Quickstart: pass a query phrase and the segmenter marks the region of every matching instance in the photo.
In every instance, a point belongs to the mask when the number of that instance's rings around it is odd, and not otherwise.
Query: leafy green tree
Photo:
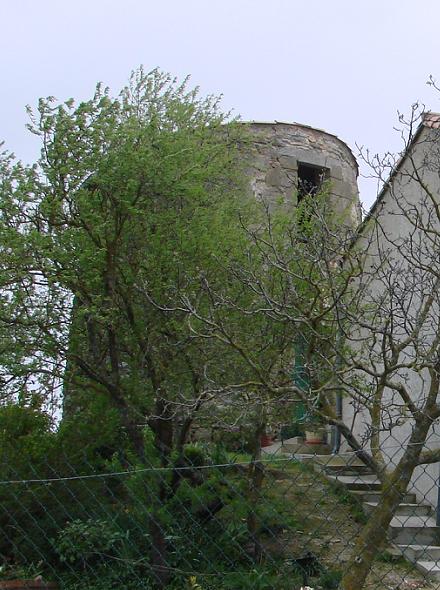
[[[76,105],[72,99],[61,104],[51,97],[41,100],[28,128],[41,139],[41,156],[34,166],[26,168],[6,157],[2,162],[0,220],[4,257],[0,271],[1,307],[0,327],[7,337],[0,359],[9,398],[23,397],[63,400],[63,421],[72,420],[102,403],[117,411],[120,432],[127,443],[127,460],[169,466],[175,443],[181,456],[193,416],[227,381],[225,374],[240,370],[225,342],[203,342],[193,331],[180,301],[186,297],[196,298],[202,310],[212,305],[204,283],[226,285],[225,264],[231,252],[243,251],[244,234],[240,228],[239,215],[246,217],[249,207],[244,190],[245,140],[243,126],[220,111],[217,97],[200,98],[197,90],[188,90],[187,79],[181,84],[157,70],[147,74],[141,69],[133,74],[128,85],[116,98],[99,85],[91,100]],[[155,549],[152,561],[161,583],[166,579],[166,543],[157,518],[151,517],[150,527]],[[147,426],[153,430],[156,458],[146,456],[144,430]],[[170,482],[163,482],[157,490],[157,512],[170,493]],[[122,438],[115,433],[115,446]],[[177,304],[171,311],[169,301]]]
[[[30,206],[31,196],[24,194],[22,198],[15,198],[17,188],[26,186],[31,172],[15,161],[13,156],[5,151],[0,154],[0,192],[1,196],[0,215],[0,402],[5,403],[12,400],[33,404],[32,399],[39,389],[35,379],[36,372],[40,369],[40,383],[48,382],[48,373],[44,372],[41,362],[42,358],[39,350],[37,325],[42,319],[43,310],[39,308],[38,279],[29,266],[32,255],[27,239],[29,229],[26,223],[26,212]]]
[[[334,261],[341,256],[349,237],[340,240],[324,214],[325,200],[316,199],[317,209],[312,216],[307,199],[295,214],[262,210],[247,199],[243,170],[246,163],[245,127],[221,113],[216,98],[200,99],[198,94],[157,71],[147,74],[135,71],[128,86],[115,98],[99,85],[92,99],[77,106],[72,100],[59,105],[53,98],[40,101],[37,112],[32,114],[30,130],[42,140],[41,158],[29,169],[4,158],[0,220],[5,254],[0,276],[3,308],[0,327],[11,342],[0,354],[9,398],[63,400],[63,419],[59,435],[73,446],[89,439],[81,423],[98,427],[102,420],[102,442],[95,455],[112,456],[111,439],[125,464],[171,468],[169,477],[153,477],[148,486],[141,475],[137,497],[145,499],[151,569],[160,588],[169,581],[169,554],[164,523],[166,510],[186,488],[174,467],[188,463],[184,447],[194,417],[202,410],[216,414],[219,399],[235,420],[251,422],[253,460],[249,468],[246,496],[250,504],[246,522],[256,562],[262,557],[257,509],[264,479],[259,442],[275,406],[286,407],[300,397],[314,413],[331,404],[335,390],[337,307],[333,294],[342,292],[354,272],[343,273],[336,279]],[[300,337],[306,344],[303,356],[309,379],[307,391],[292,382],[293,349]],[[146,430],[153,433],[153,445],[147,444]],[[212,504],[222,506],[214,496]]]
[[[200,290],[201,273],[218,276],[220,263],[238,245],[237,210],[244,205],[239,169],[244,156],[237,153],[243,129],[220,112],[217,98],[200,99],[196,90],[188,90],[186,81],[180,85],[157,70],[147,75],[141,70],[133,74],[129,86],[115,99],[99,85],[93,98],[76,106],[72,100],[60,105],[52,98],[40,101],[37,114],[32,114],[31,131],[42,139],[41,159],[31,169],[13,168],[2,184],[2,229],[10,258],[8,266],[21,276],[7,276],[5,267],[3,285],[13,284],[20,309],[29,312],[31,296],[35,298],[29,324],[37,330],[40,338],[33,350],[44,356],[46,370],[64,381],[66,415],[79,410],[91,395],[104,395],[119,409],[122,421],[138,454],[142,458],[140,429],[135,425],[151,418],[154,403],[158,420],[171,409],[166,405],[171,390],[196,387],[202,366],[191,358],[201,354],[183,322],[150,304],[151,297],[160,302],[179,292]],[[28,281],[34,293],[18,281]],[[62,373],[67,362],[67,376]]]

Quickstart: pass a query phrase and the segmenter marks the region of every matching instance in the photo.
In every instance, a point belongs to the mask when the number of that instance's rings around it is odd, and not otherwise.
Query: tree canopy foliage
[[[245,161],[243,126],[221,113],[218,98],[201,99],[197,92],[157,71],[146,74],[139,69],[119,96],[113,99],[108,90],[98,86],[92,99],[76,105],[72,99],[60,105],[52,97],[41,101],[29,127],[41,140],[41,157],[34,166],[25,168],[6,155],[2,160],[1,207],[2,254],[1,285],[3,294],[1,324],[4,346],[1,359],[4,376],[3,395],[36,396],[40,391],[46,403],[50,391],[57,399],[63,381],[65,413],[82,407],[81,396],[105,395],[118,408],[128,430],[150,418],[155,400],[168,398],[172,388],[174,399],[194,388],[191,399],[201,393],[203,376],[212,347],[202,346],[192,338],[183,320],[160,311],[160,303],[182,292],[200,293],[203,276],[222,282],[221,269],[231,250],[239,251],[238,212],[247,208],[241,172]]]

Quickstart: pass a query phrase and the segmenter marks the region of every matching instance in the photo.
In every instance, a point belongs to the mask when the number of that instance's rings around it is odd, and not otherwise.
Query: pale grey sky
[[[232,108],[245,119],[295,121],[326,129],[347,142],[356,154],[356,144],[364,145],[374,152],[400,149],[399,136],[393,129],[397,122],[397,111],[407,112],[414,101],[420,100],[433,110],[440,110],[439,97],[425,84],[430,73],[440,81],[440,2],[434,0],[403,0],[73,0],[0,0],[0,49],[1,61],[0,136],[17,156],[26,161],[36,158],[36,140],[23,128],[27,120],[25,104],[35,105],[40,96],[54,95],[60,99],[90,97],[97,81],[102,81],[116,92],[126,82],[131,70],[142,64],[148,70],[157,66],[179,77],[191,74],[193,85],[199,84],[203,93],[224,93],[224,108]],[[360,179],[361,197],[367,207],[375,199],[375,182]]]

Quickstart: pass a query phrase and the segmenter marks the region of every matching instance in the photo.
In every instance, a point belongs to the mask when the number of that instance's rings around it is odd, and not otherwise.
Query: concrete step
[[[328,466],[323,466],[322,469],[325,473],[337,475],[356,475],[360,476],[367,475],[372,475],[374,474],[372,470],[366,466],[361,467],[355,466],[338,467]]]
[[[402,545],[394,545],[394,548],[402,554],[406,558],[412,562],[415,562],[419,560],[432,561],[440,561],[440,546],[434,545],[422,545],[416,544]]]
[[[352,494],[357,498],[363,502],[379,502],[380,498],[382,497],[382,493],[369,490],[352,490]],[[412,493],[408,494],[405,494],[402,501],[412,504],[416,503],[416,495]]]
[[[400,545],[420,544],[421,545],[436,545],[440,537],[440,528],[437,527],[435,519],[429,516],[415,516],[397,515],[393,517],[388,530],[389,536],[394,543]]]
[[[379,491],[359,490],[352,490],[352,494],[356,497],[362,501],[367,502],[375,502],[377,503],[380,499],[383,494]],[[403,498],[403,503],[416,503],[416,495],[413,493],[407,493]]]
[[[372,474],[372,470],[353,454],[341,455],[315,456],[313,462],[315,468],[331,474],[348,475]]]
[[[308,457],[313,458],[316,456],[320,456],[324,455],[329,456],[331,453],[331,447],[325,443],[321,444],[292,443],[291,443],[285,441],[281,447],[281,452],[288,454],[292,454],[302,460]]]
[[[345,466],[347,465],[352,466],[363,466],[365,465],[355,454],[351,453],[340,453],[342,454],[332,455],[329,457],[325,456],[321,457],[317,457],[315,461],[323,463],[326,465]]]
[[[397,508],[395,514],[405,516],[428,516],[431,514],[432,510],[429,505],[414,503],[401,503]],[[363,503],[366,512],[371,513],[377,506],[379,502],[372,502],[368,501]]]
[[[373,471],[368,467],[364,465],[339,465],[320,463],[314,462],[315,468],[327,474],[334,475],[351,475],[356,476],[369,475],[373,475]]]
[[[440,580],[440,562],[431,560],[417,560],[415,563],[417,569],[430,579]]]
[[[358,490],[373,490],[377,491],[381,489],[381,483],[379,479],[374,475],[362,475],[358,476],[354,475],[328,475],[328,480],[336,482],[345,485],[349,491]]]
[[[394,542],[394,547],[407,559],[413,563],[427,578],[440,580],[440,528],[436,524],[436,520],[431,516],[432,510],[430,506],[423,504],[418,504],[414,493],[406,493],[402,499],[402,503],[398,507],[388,529],[387,537]],[[377,506],[382,496],[380,480],[364,464],[349,463],[341,457],[314,457],[312,460],[316,468],[325,473],[328,480],[344,485],[353,495],[361,500],[367,514],[372,512]]]

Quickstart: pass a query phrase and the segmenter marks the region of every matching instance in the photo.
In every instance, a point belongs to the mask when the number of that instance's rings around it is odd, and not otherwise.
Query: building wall
[[[400,165],[389,186],[383,193],[356,246],[359,252],[366,252],[365,277],[373,277],[369,280],[363,279],[368,286],[366,300],[378,300],[387,292],[384,284],[379,278],[379,267],[385,268],[396,281],[395,286],[414,276],[412,289],[406,292],[407,317],[415,323],[419,316],[420,302],[429,290],[428,282],[424,284],[424,276],[427,282],[433,269],[424,271],[416,275],[403,254],[411,246],[414,258],[418,257],[422,266],[423,262],[432,265],[431,245],[427,243],[426,236],[417,229],[417,219],[424,219],[426,223],[437,223],[428,220],[431,210],[419,179],[436,195],[440,195],[440,182],[437,165],[430,165],[438,156],[439,132],[424,128],[409,153]],[[400,422],[389,430],[380,433],[381,448],[388,464],[396,465],[411,434],[413,423],[399,397],[389,389],[385,391],[383,402],[385,422],[390,418],[393,423]],[[406,352],[405,357],[409,365],[394,376],[394,380],[403,382],[414,400],[420,408],[426,398],[430,383],[429,372],[410,367],[411,363],[418,356],[411,346]],[[418,500],[427,500],[433,507],[437,507],[439,464],[417,467],[408,490],[417,493]],[[368,449],[371,422],[367,410],[359,410],[354,401],[347,396],[344,400],[343,417],[346,424],[353,425],[353,430],[359,440],[363,440]],[[437,423],[432,426],[426,446],[433,449],[440,448],[440,428]],[[423,329],[424,345],[428,345],[436,335],[436,329],[428,317]],[[432,309],[432,319],[438,318],[440,311],[437,302]],[[394,334],[399,336],[397,340],[406,336],[405,331],[394,328]],[[357,336],[364,336],[361,329]],[[365,347],[363,354],[369,354]],[[345,450],[349,450],[345,442]]]
[[[247,124],[253,140],[252,156],[250,161],[249,172],[251,188],[257,199],[264,201],[269,205],[274,205],[281,200],[286,206],[295,206],[297,198],[298,176],[298,164],[303,163],[327,169],[331,198],[335,212],[341,214],[350,225],[357,226],[361,219],[361,212],[357,184],[358,168],[356,160],[347,145],[335,136],[324,131],[303,125],[276,122],[272,123],[251,122]]]

